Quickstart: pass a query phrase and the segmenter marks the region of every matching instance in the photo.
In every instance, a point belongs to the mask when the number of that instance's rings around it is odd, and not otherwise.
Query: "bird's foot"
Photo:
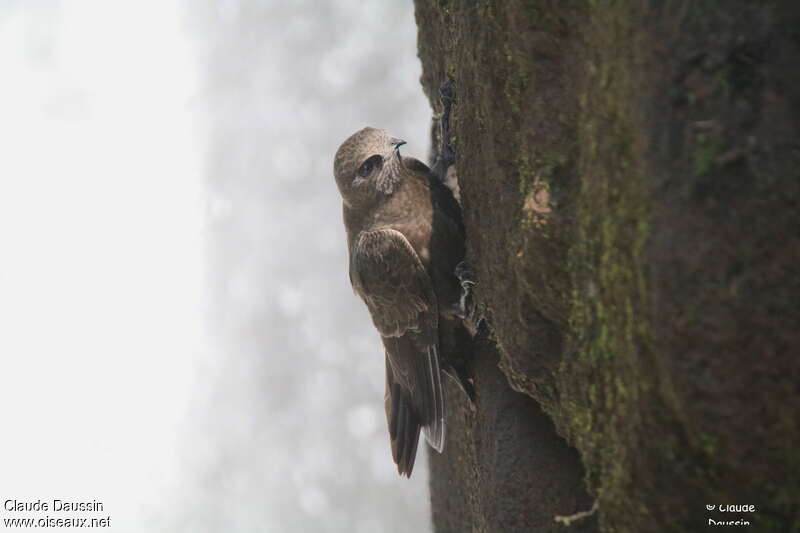
[[[455,275],[459,280],[462,288],[457,311],[456,312],[457,316],[463,320],[465,325],[474,338],[476,334],[481,320],[473,297],[472,288],[476,283],[474,272],[466,262],[462,261],[455,267]]]
[[[475,284],[475,276],[474,272],[472,268],[469,264],[464,261],[462,261],[455,266],[454,272],[456,276],[462,284],[462,288],[466,288],[466,286],[471,286]]]
[[[454,82],[449,78],[439,87],[439,97],[442,108],[442,112],[439,118],[439,137],[440,147],[433,171],[442,182],[445,182],[447,171],[449,167],[455,164],[456,160],[456,153],[454,148],[450,141],[450,121],[452,106],[455,100]]]
[[[439,157],[442,159],[444,171],[456,162],[456,153],[450,141],[450,120],[452,108],[455,98],[454,82],[448,78],[442,85],[439,90],[439,96],[443,111],[440,120],[440,136],[441,148]]]

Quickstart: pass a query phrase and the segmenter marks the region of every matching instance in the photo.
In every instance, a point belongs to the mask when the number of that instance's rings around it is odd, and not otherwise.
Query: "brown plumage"
[[[351,136],[339,148],[334,161],[334,174],[343,199],[350,263],[350,279],[354,290],[365,302],[384,344],[386,364],[386,384],[385,405],[393,458],[401,475],[410,476],[414,465],[420,428],[424,428],[427,441],[436,451],[443,451],[445,437],[445,392],[440,370],[451,371],[450,365],[444,356],[459,336],[467,334],[458,315],[461,286],[453,271],[464,257],[464,235],[459,206],[448,189],[418,160],[400,155],[399,148],[404,142],[374,128],[364,128]]]

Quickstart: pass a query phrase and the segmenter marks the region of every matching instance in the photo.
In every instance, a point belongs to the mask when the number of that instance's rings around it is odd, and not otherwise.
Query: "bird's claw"
[[[472,293],[472,287],[476,285],[475,276],[473,270],[466,262],[462,261],[455,267],[455,275],[459,280],[462,289],[456,314],[462,319],[470,332],[474,336],[477,332],[479,324],[481,320]]]
[[[450,142],[450,120],[452,105],[455,100],[454,82],[448,78],[439,88],[439,97],[442,108],[441,114],[439,117],[439,137],[440,147],[434,168],[434,172],[444,183],[447,172],[447,169],[456,162],[456,154],[455,150]]]
[[[461,283],[462,288],[466,289],[471,286],[475,285],[475,275],[473,270],[469,264],[462,260],[455,268],[454,273]]]

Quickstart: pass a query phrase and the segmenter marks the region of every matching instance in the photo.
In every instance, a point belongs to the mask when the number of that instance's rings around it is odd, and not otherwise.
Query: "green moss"
[[[513,388],[534,397],[582,455],[588,488],[598,498],[602,527],[608,531],[684,531],[698,528],[693,509],[680,505],[698,492],[712,496],[731,480],[728,459],[735,440],[707,419],[697,420],[703,406],[693,405],[677,360],[658,353],[650,320],[661,320],[665,297],[650,303],[648,265],[666,270],[673,264],[664,260],[666,237],[658,236],[653,256],[648,257],[652,229],[650,201],[658,202],[661,230],[673,207],[653,190],[695,201],[710,197],[720,206],[720,191],[749,189],[747,165],[721,155],[744,146],[743,159],[766,180],[775,149],[764,136],[751,148],[743,133],[761,104],[779,107],[783,92],[765,100],[755,93],[763,82],[748,36],[732,25],[737,12],[706,3],[667,2],[663,7],[624,0],[609,2],[547,2],[520,0],[500,3],[483,0],[476,3],[452,3],[433,41],[446,52],[428,62],[438,81],[442,69],[459,84],[456,122],[463,165],[459,170],[473,247],[480,271],[491,274],[482,307],[486,308],[503,355],[499,364]],[[779,498],[769,502],[777,515],[796,517],[797,487],[786,486]],[[705,317],[704,299],[680,302],[679,322],[696,323]],[[735,272],[728,277],[743,280],[723,303],[732,307],[758,279]],[[718,99],[730,106],[744,101],[745,113],[718,113]],[[546,191],[553,216],[541,214],[536,191]],[[672,347],[676,337],[659,324],[659,346]],[[674,480],[686,494],[674,498],[660,490]],[[553,325],[556,341],[538,341],[539,332]],[[651,44],[680,36],[667,51]],[[657,280],[671,282],[682,277],[660,271]],[[784,188],[764,182],[764,191],[774,195]],[[780,464],[800,465],[787,451]],[[524,321],[535,314],[538,325],[526,329]],[[744,257],[742,271],[746,273],[754,261]],[[769,29],[770,19],[750,25]],[[775,531],[790,522],[776,518]],[[724,118],[736,114],[735,129]],[[796,435],[796,428],[788,428],[781,434]],[[749,214],[754,227],[764,223]],[[786,478],[800,478],[795,468]]]
[[[535,179],[535,175],[528,156],[524,154],[517,158],[516,167],[519,177],[519,189],[520,195],[523,199],[527,195],[529,190]]]
[[[718,444],[718,439],[714,436],[704,432],[699,434],[700,438],[700,446],[703,452],[706,456],[711,457],[715,456],[718,450],[719,442]]]
[[[530,68],[528,58],[511,48],[511,44],[507,41],[503,45],[503,54],[508,67],[508,74],[505,78],[504,93],[513,113],[518,115],[522,110],[522,96],[530,80]]]
[[[693,168],[696,176],[703,176],[708,174],[714,169],[716,162],[722,151],[723,145],[720,139],[715,136],[701,136],[698,141],[693,152]]]
[[[629,51],[617,49],[618,35],[628,32],[632,9],[623,3],[591,13],[597,34],[589,36],[595,50],[585,59],[587,82],[578,99],[581,105],[579,144],[581,151],[578,171],[581,178],[576,234],[568,255],[572,281],[567,354],[561,366],[560,389],[568,400],[563,403],[561,415],[570,437],[580,451],[588,470],[587,481],[599,500],[601,512],[608,516],[630,514],[648,515],[646,507],[632,504],[628,490],[632,477],[632,458],[628,456],[630,435],[634,434],[639,418],[640,390],[647,378],[641,367],[641,351],[652,345],[647,317],[646,247],[650,232],[647,174],[639,154],[643,153],[635,107],[636,84],[632,78]]]
[[[513,115],[519,115],[524,109],[523,95],[531,82],[531,73],[532,69],[529,56],[523,51],[518,48],[520,41],[508,35],[507,31],[498,31],[497,36],[501,40],[497,43],[495,55],[498,61],[504,64],[502,79],[504,80],[503,91],[505,99],[511,110]],[[484,9],[484,19],[487,25],[499,28],[500,24],[490,2]]]

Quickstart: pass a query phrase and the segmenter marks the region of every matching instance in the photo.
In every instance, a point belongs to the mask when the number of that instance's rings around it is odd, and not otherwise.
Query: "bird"
[[[364,301],[384,345],[386,379],[384,401],[393,459],[401,476],[411,477],[421,428],[429,445],[440,454],[444,450],[446,432],[445,395],[442,373],[455,379],[470,398],[474,398],[474,390],[464,356],[456,352],[472,334],[463,322],[465,316],[464,301],[472,281],[464,276],[465,235],[460,206],[449,189],[424,163],[412,157],[401,156],[399,148],[407,143],[378,128],[366,127],[349,136],[337,150],[334,160],[334,175],[343,203],[343,215],[349,254],[349,276],[354,292]]]

